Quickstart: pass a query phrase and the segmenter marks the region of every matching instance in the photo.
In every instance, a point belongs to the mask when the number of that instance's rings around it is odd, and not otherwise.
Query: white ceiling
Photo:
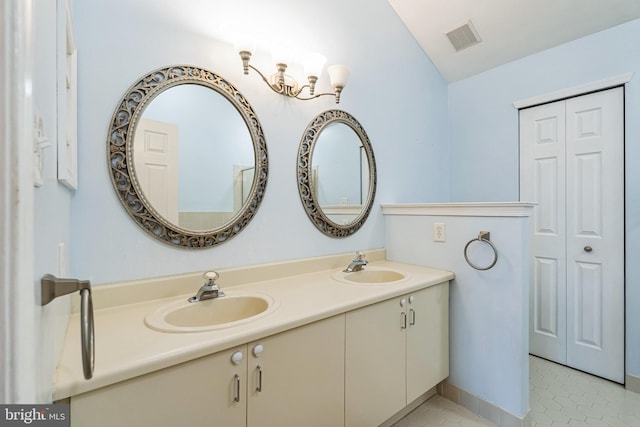
[[[453,82],[526,56],[640,17],[640,0],[388,0],[391,5],[447,81]],[[457,52],[453,48],[445,34],[469,21],[471,19],[483,42]]]

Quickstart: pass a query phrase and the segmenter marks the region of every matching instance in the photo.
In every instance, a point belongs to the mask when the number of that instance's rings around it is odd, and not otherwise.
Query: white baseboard
[[[443,397],[456,403],[464,407],[477,415],[490,421],[499,427],[530,427],[530,417],[528,413],[522,418],[512,414],[500,408],[445,381],[438,385],[437,389],[439,394]]]
[[[640,393],[640,377],[638,377],[631,375],[627,374],[625,380],[625,389],[636,393]]]

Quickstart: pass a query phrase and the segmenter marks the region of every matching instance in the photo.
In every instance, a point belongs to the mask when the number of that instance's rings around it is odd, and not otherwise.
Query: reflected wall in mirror
[[[223,243],[241,231],[256,213],[264,194],[268,173],[268,157],[264,135],[258,119],[248,101],[224,78],[202,68],[185,65],[179,65],[156,70],[143,77],[130,88],[120,102],[112,118],[108,141],[108,159],[114,187],[124,207],[137,224],[154,237],[170,245],[192,248],[204,248]]]
[[[320,231],[332,237],[345,237],[354,233],[364,224],[371,210],[376,190],[376,171],[375,160],[369,139],[361,124],[350,114],[340,110],[328,110],[315,117],[306,129],[301,141],[298,153],[298,187],[302,203],[309,218]]]

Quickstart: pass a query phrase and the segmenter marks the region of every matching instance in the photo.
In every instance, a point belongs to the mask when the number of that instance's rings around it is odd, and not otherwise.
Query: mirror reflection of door
[[[159,214],[169,221],[178,223],[178,215],[179,134],[178,126],[174,124],[142,118],[136,129],[134,154],[136,173],[143,193]]]
[[[254,166],[240,165],[234,165],[234,211],[238,211],[247,200],[248,196],[249,196],[254,179],[255,168]]]
[[[143,175],[150,177],[139,179],[142,192],[153,207],[164,219],[186,230],[203,231],[216,229],[230,222],[244,205],[242,193],[250,193],[253,176],[249,171],[255,167],[255,157],[251,136],[246,124],[236,108],[218,93],[204,86],[193,84],[181,84],[163,91],[146,106],[136,132],[134,154],[136,173],[140,165],[148,170]],[[179,130],[172,142],[168,142],[171,152],[165,160],[172,163],[171,175],[159,176],[159,171],[141,163],[146,161],[138,151],[144,137],[140,130],[142,123],[175,123]],[[247,182],[242,184],[243,176],[251,179],[247,188]],[[161,135],[161,131],[153,131],[153,135]]]

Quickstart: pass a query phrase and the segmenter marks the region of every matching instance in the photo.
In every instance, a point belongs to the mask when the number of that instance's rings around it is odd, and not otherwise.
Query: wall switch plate
[[[57,274],[60,279],[66,277],[66,251],[64,242],[60,242],[57,247],[57,253],[58,269]]]
[[[444,223],[434,223],[433,226],[433,241],[438,242],[445,242],[446,240],[446,228]]]

